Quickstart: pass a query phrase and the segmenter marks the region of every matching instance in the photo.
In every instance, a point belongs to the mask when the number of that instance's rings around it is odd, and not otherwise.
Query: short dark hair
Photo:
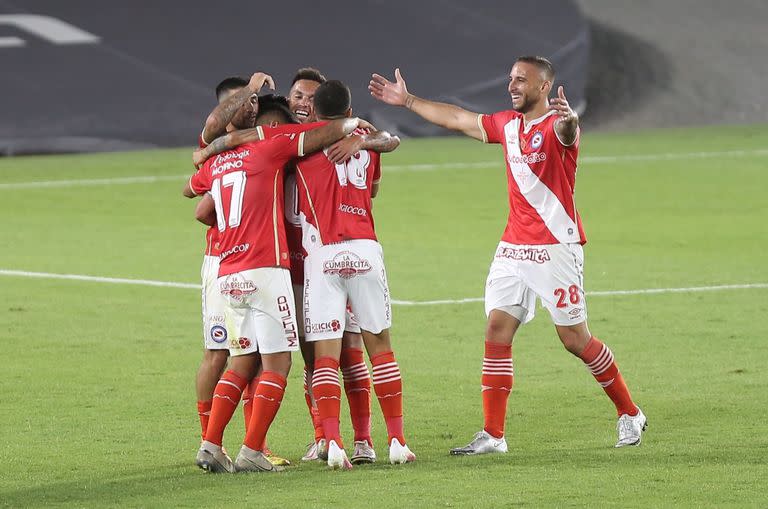
[[[215,92],[217,100],[219,100],[222,94],[227,91],[241,89],[248,85],[248,80],[238,76],[234,76],[232,77],[228,77],[221,81],[216,87]]]
[[[290,110],[288,100],[284,96],[275,94],[268,94],[258,97],[258,110],[257,121],[263,115],[270,113],[277,113],[282,115],[285,122],[294,124],[298,122]]]
[[[555,76],[555,72],[554,68],[552,64],[549,60],[544,57],[538,56],[522,56],[517,58],[516,62],[522,62],[534,65],[539,68],[540,71],[544,72],[546,79],[553,80]]]
[[[351,93],[348,87],[340,81],[336,80],[329,80],[319,86],[315,92],[314,99],[314,107],[318,117],[328,118],[341,117],[348,111],[351,106]]]
[[[327,82],[326,78],[318,69],[310,67],[306,67],[298,70],[294,76],[291,83],[291,88],[298,80],[305,80],[314,81],[320,84]]]

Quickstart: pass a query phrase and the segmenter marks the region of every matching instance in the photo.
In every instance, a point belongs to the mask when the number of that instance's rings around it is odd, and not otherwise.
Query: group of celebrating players
[[[280,471],[290,462],[271,454],[266,442],[266,434],[282,402],[293,351],[301,350],[304,363],[304,392],[315,435],[302,461],[322,460],[335,470],[377,461],[370,432],[371,384],[378,398],[387,428],[390,464],[402,464],[416,460],[403,434],[403,385],[390,338],[391,307],[382,250],[376,236],[371,206],[381,179],[381,154],[397,149],[401,140],[352,115],[350,89],[340,81],[328,80],[314,68],[297,71],[287,98],[271,93],[259,95],[263,87],[276,88],[271,76],[258,72],[249,79],[227,78],[215,89],[219,103],[207,118],[193,160],[198,169],[184,188],[185,197],[201,196],[194,217],[209,226],[202,275],[204,355],[197,377],[197,399],[203,439],[195,463],[209,472]],[[485,426],[467,446],[452,449],[450,454],[465,455],[508,452],[504,433],[507,401],[513,385],[512,340],[519,326],[533,319],[537,297],[549,311],[564,347],[583,361],[617,408],[618,447],[639,444],[647,419],[633,401],[609,348],[588,332],[583,284],[583,244],[587,241],[573,200],[579,140],[578,117],[570,107],[562,89],[550,100],[555,69],[542,57],[519,57],[511,69],[508,89],[513,109],[489,115],[473,113],[453,105],[425,100],[410,94],[398,68],[394,82],[374,73],[368,89],[377,100],[412,110],[426,120],[485,142],[503,144],[507,168],[510,211],[506,228],[496,252],[486,284],[485,308],[488,317],[481,382]],[[242,398],[247,434],[234,462],[222,447],[223,434]],[[339,427],[341,397],[340,368],[355,436],[351,457],[347,455]],[[372,368],[370,375],[363,350],[367,351]]]

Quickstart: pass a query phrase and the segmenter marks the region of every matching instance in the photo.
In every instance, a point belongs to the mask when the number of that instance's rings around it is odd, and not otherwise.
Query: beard
[[[537,100],[527,95],[523,95],[520,99],[519,102],[516,106],[514,100],[512,104],[512,109],[520,113],[524,114],[530,111],[536,104]]]

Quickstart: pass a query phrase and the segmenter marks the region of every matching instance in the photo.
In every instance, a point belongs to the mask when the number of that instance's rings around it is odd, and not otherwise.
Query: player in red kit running
[[[354,450],[351,459],[352,463],[373,463],[376,458],[372,445],[370,425],[370,394],[371,384],[369,372],[364,360],[361,331],[352,313],[348,311],[344,328],[341,364],[345,392],[347,396],[355,438]],[[305,253],[301,243],[302,232],[298,206],[298,190],[293,172],[287,172],[286,177],[286,229],[291,260],[291,276],[293,284],[299,323],[303,325],[303,312],[300,300],[303,294]],[[316,89],[327,80],[318,69],[307,67],[298,70],[293,78],[288,97],[289,107],[301,124],[316,122],[313,100]],[[323,435],[323,429],[316,403],[312,395],[312,368],[314,364],[314,352],[312,344],[305,341],[304,330],[301,326],[300,335],[302,354],[305,363],[304,376],[304,387],[305,399],[316,435],[301,460],[327,460],[327,442]],[[363,147],[360,135],[354,135],[338,142],[328,151],[343,162]]]
[[[478,454],[508,451],[504,433],[507,400],[513,384],[512,341],[519,326],[533,319],[537,296],[549,311],[559,337],[566,349],[582,360],[615,405],[618,415],[616,447],[640,444],[642,432],[647,425],[646,417],[633,401],[610,349],[593,335],[588,327],[583,282],[583,244],[587,241],[575,206],[574,193],[579,141],[578,117],[569,105],[561,86],[556,97],[548,100],[555,74],[551,62],[541,57],[519,57],[510,71],[508,88],[513,109],[488,115],[473,113],[453,105],[425,100],[410,94],[398,68],[395,83],[375,73],[369,86],[372,96],[386,103],[406,107],[430,122],[485,142],[502,144],[506,161],[510,210],[507,225],[494,257],[486,284],[485,307],[488,316],[481,384],[484,414],[484,427],[467,446],[454,449],[450,452],[457,455]]]
[[[281,404],[291,363],[291,353],[299,348],[293,296],[288,272],[289,260],[283,220],[283,173],[286,163],[327,146],[346,135],[359,125],[359,119],[344,119],[306,132],[276,137],[259,143],[247,143],[235,132],[214,141],[203,152],[217,153],[225,143],[234,148],[207,161],[192,177],[183,192],[189,198],[209,191],[214,199],[221,247],[218,285],[227,302],[225,313],[229,331],[230,367],[216,385],[210,419],[196,461],[201,468],[213,472],[256,471],[279,471],[262,453],[267,431]],[[253,412],[240,453],[233,464],[221,447],[224,429],[230,420],[245,387],[255,374],[259,355],[264,368],[254,395]],[[259,122],[267,123],[292,121],[289,109],[278,107],[259,112]]]

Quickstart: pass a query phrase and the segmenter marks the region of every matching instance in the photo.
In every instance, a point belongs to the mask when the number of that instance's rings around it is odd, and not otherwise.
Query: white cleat
[[[345,451],[338,446],[335,440],[330,440],[328,444],[328,456],[327,463],[330,468],[334,470],[340,469],[344,469],[348,470],[353,468],[352,464],[349,460]]]
[[[472,455],[494,453],[506,453],[508,449],[506,441],[504,437],[496,439],[484,430],[475,434],[474,438],[467,446],[451,449],[450,455]]]
[[[325,439],[320,439],[319,441],[311,443],[308,448],[305,454],[301,459],[303,461],[327,461],[327,444]]]
[[[416,460],[415,454],[410,450],[408,446],[399,442],[397,438],[393,438],[390,444],[389,451],[389,459],[391,464],[403,464],[412,462]]]
[[[211,473],[235,473],[235,468],[233,462],[221,446],[218,446],[209,442],[203,442],[196,456],[196,463],[199,468]]]
[[[365,441],[354,441],[354,451],[351,457],[351,462],[353,465],[364,464],[370,464],[376,462],[376,454],[374,450],[367,440]]]
[[[617,424],[618,440],[615,446],[617,448],[628,446],[636,446],[640,445],[642,437],[642,433],[647,427],[647,419],[638,406],[638,413],[634,417],[627,414],[622,414],[619,418]]]
[[[284,470],[284,467],[274,465],[261,451],[255,451],[244,445],[243,445],[234,463],[235,472],[279,472]]]

